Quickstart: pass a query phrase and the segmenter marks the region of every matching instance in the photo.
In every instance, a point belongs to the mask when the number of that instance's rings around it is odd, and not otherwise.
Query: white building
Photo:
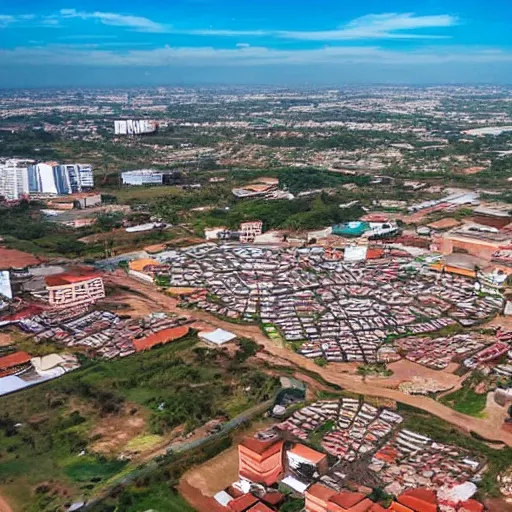
[[[114,130],[116,135],[134,135],[150,133],[154,132],[158,129],[158,124],[154,121],[141,119],[143,120],[118,120],[114,121]]]
[[[62,175],[66,175],[70,185],[71,190],[73,193],[82,192],[83,190],[92,189],[94,186],[94,180],[93,169],[90,164],[64,164],[57,167]]]
[[[58,194],[57,184],[54,175],[54,170],[53,166],[47,163],[38,163],[28,167],[29,190],[31,193],[54,194]]]
[[[122,181],[123,185],[134,185],[136,186],[153,184],[154,185],[159,185],[163,184],[163,179],[164,173],[161,171],[150,169],[139,169],[141,170],[126,171],[121,173]]]
[[[31,161],[16,159],[8,159],[0,163],[0,196],[1,196],[8,200],[16,200],[29,193],[28,166],[33,162]]]

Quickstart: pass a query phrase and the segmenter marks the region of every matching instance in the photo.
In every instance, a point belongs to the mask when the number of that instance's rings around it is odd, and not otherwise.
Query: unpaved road
[[[6,500],[0,495],[0,512],[13,512],[12,508],[10,506]]]
[[[105,276],[106,281],[121,287],[126,287],[139,294],[144,295],[164,310],[169,310],[210,325],[215,328],[222,328],[243,337],[251,338],[259,344],[264,346],[266,351],[279,358],[288,361],[299,368],[303,368],[321,375],[328,382],[339,385],[347,391],[365,395],[390,399],[421,409],[446,421],[469,433],[473,432],[490,441],[500,441],[512,447],[512,433],[505,431],[496,416],[481,419],[462,414],[429,398],[420,396],[409,396],[396,389],[391,389],[384,386],[385,378],[367,378],[363,381],[360,376],[343,373],[343,364],[331,364],[321,369],[313,361],[293,352],[279,343],[271,340],[264,335],[257,326],[237,324],[223,321],[203,311],[189,310],[182,310],[177,307],[178,301],[161,293],[155,286],[134,279],[128,276],[123,272],[119,271]]]

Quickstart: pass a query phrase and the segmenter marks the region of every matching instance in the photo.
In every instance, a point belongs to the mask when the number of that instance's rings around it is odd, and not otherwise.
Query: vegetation
[[[485,410],[487,401],[487,393],[486,391],[478,393],[474,390],[478,385],[485,382],[485,376],[478,372],[476,372],[464,381],[462,388],[441,398],[442,403],[462,413],[481,418]]]
[[[117,418],[129,418],[134,415],[147,418],[146,433],[166,434],[182,424],[188,432],[215,417],[230,417],[272,396],[278,385],[277,379],[269,377],[245,361],[258,349],[251,343],[241,342],[239,351],[232,357],[225,351],[196,347],[197,339],[193,334],[183,339],[159,348],[120,360],[96,362],[56,380],[18,393],[15,401],[10,397],[0,397],[0,484],[8,495],[20,500],[27,511],[51,511],[66,497],[53,491],[60,486],[72,490],[73,495],[88,495],[124,468],[127,462],[97,454],[92,448],[97,440],[95,427]],[[48,491],[36,496],[32,492],[33,486],[46,481],[53,482]],[[237,410],[231,410],[233,397],[237,397]]]

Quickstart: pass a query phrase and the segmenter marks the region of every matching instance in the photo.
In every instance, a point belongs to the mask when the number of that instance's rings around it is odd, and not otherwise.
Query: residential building
[[[126,171],[121,173],[122,183],[124,185],[140,186],[143,185],[163,185],[164,173],[161,171],[150,169],[139,169],[141,170]]]
[[[305,512],[384,512],[386,509],[368,499],[364,494],[345,491],[337,492],[321,484],[316,483],[305,492]]]
[[[0,196],[8,200],[16,200],[29,193],[28,166],[32,161],[16,159],[9,159],[0,163]]]
[[[37,163],[28,167],[28,173],[29,191],[30,193],[49,194],[58,194],[58,191],[55,177],[53,169],[54,167],[53,163]],[[65,186],[63,182],[59,182],[62,188]]]
[[[243,439],[239,445],[238,449],[239,453],[239,472],[240,478],[256,483],[262,484],[268,486],[272,485],[278,481],[282,475],[284,470],[283,461],[283,457],[284,441],[277,436],[269,434],[267,438],[250,437],[248,436]]]
[[[94,178],[93,169],[90,164],[63,164],[58,166],[58,172],[65,175],[70,188],[70,193],[75,193],[94,188]]]
[[[66,308],[78,305],[87,304],[91,304],[105,297],[105,293],[103,281],[100,274],[79,270],[72,273],[65,273],[48,276],[45,278],[48,295],[49,304],[57,308]]]
[[[245,243],[254,242],[256,236],[262,235],[262,231],[263,221],[255,221],[253,222],[244,222],[240,224],[240,242]]]
[[[57,194],[62,195],[75,193],[90,189],[94,187],[94,179],[92,166],[88,164],[64,164],[62,165],[55,162],[33,164],[28,167],[28,188],[30,193],[39,194]]]

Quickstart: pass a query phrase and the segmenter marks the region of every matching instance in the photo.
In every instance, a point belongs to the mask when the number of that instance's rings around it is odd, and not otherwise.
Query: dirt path
[[[10,506],[8,502],[0,495],[0,512],[13,512],[13,510]]]
[[[367,379],[364,383],[360,376],[343,373],[343,364],[330,364],[326,367],[320,368],[312,361],[290,350],[282,344],[271,340],[264,335],[257,326],[231,323],[221,320],[203,311],[182,310],[177,307],[178,301],[161,293],[157,288],[152,285],[135,280],[122,273],[119,272],[106,276],[106,281],[118,286],[122,286],[132,289],[137,293],[144,295],[164,310],[170,310],[212,326],[212,328],[222,328],[243,337],[251,338],[264,347],[267,352],[298,367],[314,372],[322,376],[328,382],[339,385],[348,391],[365,395],[390,399],[421,409],[450,423],[469,433],[473,432],[484,438],[494,441],[500,441],[512,447],[512,433],[505,431],[497,416],[493,415],[488,418],[475,418],[460,413],[429,398],[420,396],[409,396],[396,389],[387,388],[383,385],[384,379]]]

